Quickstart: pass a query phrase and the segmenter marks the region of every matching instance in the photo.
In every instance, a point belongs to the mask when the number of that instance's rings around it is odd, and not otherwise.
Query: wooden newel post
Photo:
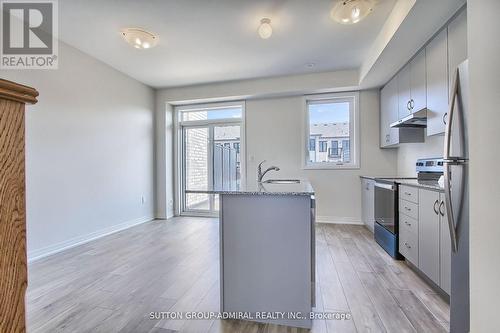
[[[25,294],[27,286],[26,222],[25,201],[25,103],[36,104],[38,93],[35,89],[9,81],[0,79],[0,332],[26,332],[25,317]]]

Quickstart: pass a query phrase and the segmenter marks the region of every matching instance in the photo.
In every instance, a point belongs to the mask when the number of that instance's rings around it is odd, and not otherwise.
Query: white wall
[[[352,170],[302,170],[302,121],[304,102],[303,97],[299,96],[282,98],[251,100],[246,103],[247,166],[248,172],[248,182],[256,181],[255,171],[258,163],[262,160],[267,160],[269,164],[278,165],[281,170],[272,176],[279,178],[304,178],[310,180],[316,192],[317,208],[317,220],[320,222],[361,223],[361,206],[360,175],[394,175],[396,171],[396,163],[395,152],[390,150],[382,150],[378,148],[379,138],[379,93],[375,90],[360,92],[360,120],[361,146],[360,169]]]
[[[500,202],[500,178],[498,174],[500,163],[499,145],[500,141],[498,102],[500,98],[500,46],[498,35],[500,24],[498,17],[500,13],[500,0],[468,0],[468,47],[471,95],[470,99],[469,130],[470,160],[470,266],[471,318],[471,332],[495,332],[499,330],[498,311],[500,307],[500,266],[499,262],[500,252],[500,224],[497,206]]]
[[[425,143],[401,144],[398,149],[397,162],[397,172],[398,176],[407,177],[416,177],[415,161],[420,158],[443,157],[444,141],[444,135],[437,135],[429,137],[425,137]]]
[[[65,44],[60,42],[59,70],[17,70],[1,71],[0,77],[35,87],[40,93],[38,104],[27,107],[26,126],[27,234],[29,258],[35,258],[91,238],[151,219],[154,214],[154,135],[153,131],[154,101],[154,90],[130,78],[99,61]],[[146,204],[141,204],[141,196],[145,196]]]
[[[360,96],[361,140],[361,168],[354,170],[302,170],[301,165],[303,98],[304,93],[348,90],[356,86],[357,72],[337,72],[278,78],[253,80],[160,90],[157,95],[157,107],[158,117],[167,117],[167,136],[163,139],[158,132],[160,144],[166,142],[166,146],[158,149],[165,157],[162,162],[159,154],[157,169],[164,177],[165,165],[169,170],[173,164],[171,120],[172,114],[171,104],[193,101],[222,100],[234,98],[246,98],[246,121],[247,169],[248,181],[255,181],[255,172],[258,161],[265,160],[280,167],[279,177],[298,177],[310,179],[317,193],[317,213],[319,221],[334,222],[361,223],[360,203],[361,197],[360,175],[395,175],[397,162],[395,150],[379,150],[379,95],[377,91],[363,91]],[[173,180],[171,173],[167,173],[166,178],[172,180],[165,182],[164,196],[160,193],[158,206],[165,205],[165,198],[173,198]],[[166,213],[169,217],[174,212],[169,208]]]

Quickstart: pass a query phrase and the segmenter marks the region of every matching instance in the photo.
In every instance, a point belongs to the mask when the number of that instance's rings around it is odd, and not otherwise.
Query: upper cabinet
[[[443,29],[427,46],[426,49],[427,67],[426,65],[427,87],[426,91],[427,97],[427,136],[443,133],[445,129],[447,110],[448,112],[448,71],[447,48],[447,30]]]
[[[423,142],[423,135],[421,141],[419,129],[423,133],[419,128],[404,127],[399,129],[390,128],[390,124],[402,119],[418,111],[427,109],[427,136],[445,133],[449,100],[449,91],[452,85],[453,76],[458,65],[467,59],[467,11],[463,9],[421,50],[415,55],[381,91],[381,106],[380,139],[381,147],[395,147],[398,143],[417,142]],[[392,99],[396,95],[396,102]]]
[[[426,108],[427,104],[426,91],[426,54],[425,49],[422,49],[415,57],[410,64],[410,82],[411,94],[410,105],[412,113]]]
[[[403,143],[409,143],[424,142],[424,132],[422,128],[391,128],[390,124],[398,121],[399,117],[399,103],[400,99],[398,91],[398,77],[395,77],[384,86],[381,90],[380,111],[381,109],[380,118],[380,148],[392,148],[397,147],[398,144]]]
[[[451,90],[452,84],[453,76],[456,69],[458,65],[467,59],[467,13],[465,9],[455,18],[450,22],[447,29],[448,33],[448,57],[449,79],[449,86]]]
[[[398,90],[398,100],[399,120],[405,117],[411,113],[411,109],[410,104],[411,96],[410,89],[411,91],[410,82],[410,62],[397,74],[396,78]]]
[[[399,120],[414,112],[418,111],[426,107],[426,82],[425,65],[426,61],[425,56],[425,48],[415,56],[413,60],[408,63],[396,76],[398,84],[399,98],[398,106],[399,108]]]
[[[396,80],[392,79],[381,91],[381,110],[384,110],[381,112],[380,119],[381,123],[380,124],[381,131],[380,140],[380,147],[386,147],[391,146],[399,143],[399,130],[395,128],[391,128],[390,124],[398,120],[398,89]]]
[[[426,48],[427,105],[427,136],[444,133],[447,121],[449,101],[449,90],[452,85],[453,76],[458,65],[462,62],[467,59],[467,33],[466,29],[467,21],[467,15],[466,10],[464,10],[452,20],[446,28],[430,41]]]

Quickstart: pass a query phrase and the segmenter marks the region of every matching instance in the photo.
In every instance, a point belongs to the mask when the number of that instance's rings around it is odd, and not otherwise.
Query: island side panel
[[[220,228],[221,232],[221,306],[223,311],[233,312],[244,312],[279,311],[308,313],[312,310],[311,297],[312,288],[311,283],[311,197],[292,195],[265,195],[223,194],[222,199]],[[311,321],[280,320],[272,322],[291,326],[310,327]]]

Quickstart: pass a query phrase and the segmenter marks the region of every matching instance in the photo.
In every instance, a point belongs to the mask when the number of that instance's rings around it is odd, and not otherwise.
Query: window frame
[[[302,169],[360,169],[360,129],[359,131],[360,121],[359,91],[346,92],[308,95],[304,96],[303,107],[303,121],[302,158]],[[349,113],[349,139],[350,163],[334,162],[309,162],[309,144],[310,132],[309,109],[309,104],[319,104],[323,102],[347,102],[350,104]]]
[[[198,211],[184,211],[184,197],[183,199],[184,177],[183,156],[184,152],[183,145],[182,132],[184,127],[211,126],[223,126],[240,125],[240,183],[243,188],[247,181],[247,172],[246,168],[247,164],[246,153],[246,100],[235,100],[233,101],[210,102],[202,103],[178,103],[173,102],[169,103],[173,110],[174,146],[174,198],[175,202],[174,207],[174,216],[190,216],[217,217],[218,213]],[[222,109],[232,107],[240,107],[242,111],[241,118],[225,118],[201,120],[189,120],[183,121],[181,114],[184,111],[195,111],[207,109]]]
[[[327,152],[328,148],[328,140],[320,140],[319,142],[319,146],[318,151],[321,152]]]

